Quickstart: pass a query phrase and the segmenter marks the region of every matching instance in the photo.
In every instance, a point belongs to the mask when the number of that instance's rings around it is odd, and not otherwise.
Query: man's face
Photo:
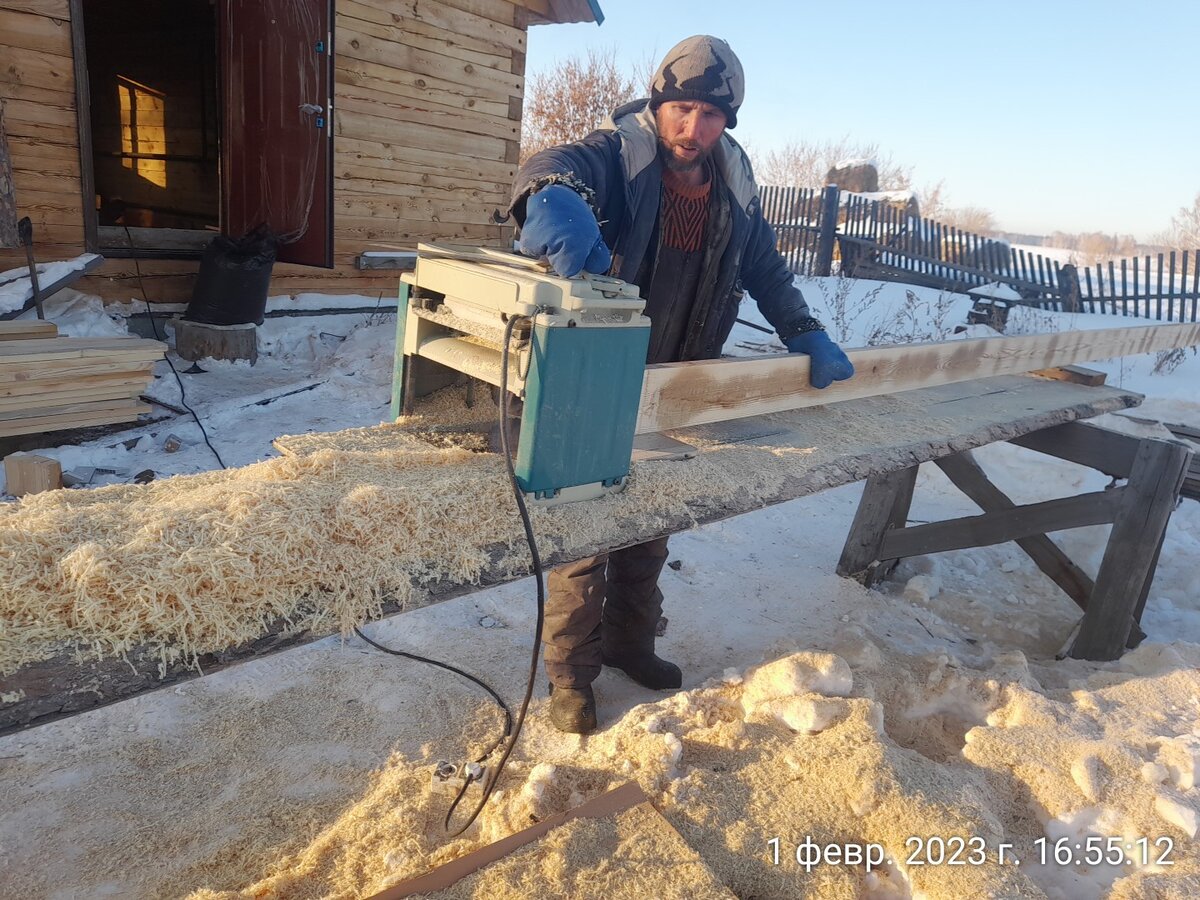
[[[718,142],[726,127],[726,117],[718,107],[703,101],[667,101],[658,107],[655,114],[659,139],[659,156],[668,168],[682,172],[691,171],[702,165]]]

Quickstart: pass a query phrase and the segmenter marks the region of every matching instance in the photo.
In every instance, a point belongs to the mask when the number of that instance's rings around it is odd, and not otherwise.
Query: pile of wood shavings
[[[427,786],[414,782],[412,764],[395,758],[366,797],[301,853],[275,862],[275,873],[235,893],[197,892],[190,900],[366,896],[584,801],[633,778],[713,874],[737,896],[822,898],[920,896],[945,900],[981,896],[1024,897],[1191,898],[1200,879],[1200,849],[1154,811],[1152,799],[1164,789],[1146,774],[1146,760],[1172,758],[1147,744],[1148,733],[1138,721],[1138,692],[1153,688],[1129,672],[1093,676],[1093,690],[1042,691],[1018,652],[985,671],[960,668],[946,658],[885,657],[869,639],[851,637],[842,649],[853,661],[853,684],[820,673],[851,669],[835,654],[806,652],[629,710],[620,721],[578,744],[540,731],[512,762],[505,783],[465,838],[439,845]],[[1079,816],[1090,809],[1104,812],[1094,828],[1111,828],[1113,834],[1171,835],[1176,847],[1172,866],[1125,867],[1104,875],[1086,867],[1035,871],[1035,840],[1051,830],[1046,818]],[[544,853],[533,850],[515,855],[439,896],[518,896],[531,885],[552,896],[587,896],[591,873],[606,871],[601,851],[608,832],[599,828],[590,847],[565,830]],[[949,741],[941,760],[913,748],[911,728],[898,727],[905,718],[953,718],[952,708],[977,702],[993,710],[988,723]],[[868,874],[861,865],[796,865],[795,847],[809,838],[822,845],[881,843],[891,863]],[[914,836],[982,840],[988,859],[976,865],[909,864]],[[1194,690],[1195,674],[1170,659],[1153,673],[1164,691],[1181,700]],[[1080,778],[1080,752],[1105,759],[1098,787]],[[1012,856],[1001,866],[995,854],[1007,842]],[[771,839],[779,839],[780,862],[772,860]],[[1099,718],[1104,700],[1115,719]],[[701,896],[710,883],[697,875]]]
[[[716,879],[696,852],[658,815],[641,804],[610,817],[577,819],[551,830],[543,839],[527,846],[444,889],[431,894],[413,895],[434,900],[470,900],[484,897],[499,900],[521,900],[535,896],[568,897],[578,900],[609,900],[620,897],[651,897],[665,900],[734,900],[735,896]]]
[[[231,471],[173,478],[143,486],[113,486],[84,493],[61,491],[35,495],[0,511],[0,613],[5,627],[0,645],[0,673],[51,655],[58,646],[75,644],[105,655],[122,654],[142,644],[158,650],[164,663],[236,645],[260,636],[274,620],[320,631],[346,630],[378,611],[385,598],[404,606],[417,583],[441,579],[470,584],[491,562],[488,547],[517,547],[520,536],[499,460],[459,450],[429,450],[399,454],[322,451],[306,456],[275,459]],[[473,541],[453,529],[455,521],[469,526]]]

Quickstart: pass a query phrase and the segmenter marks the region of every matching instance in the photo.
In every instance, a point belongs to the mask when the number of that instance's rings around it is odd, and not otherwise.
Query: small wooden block
[[[1061,367],[1032,371],[1031,375],[1090,386],[1099,386],[1106,383],[1107,373],[1081,366],[1068,365]]]
[[[62,487],[62,472],[60,463],[54,459],[34,454],[14,453],[4,459],[4,465],[6,481],[6,493],[19,497],[28,494],[57,489]]]

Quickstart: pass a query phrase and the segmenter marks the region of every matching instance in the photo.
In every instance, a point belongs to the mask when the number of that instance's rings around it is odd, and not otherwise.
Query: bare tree
[[[1190,207],[1181,207],[1168,228],[1163,234],[1156,236],[1155,242],[1171,249],[1180,250],[1200,250],[1200,193],[1198,193]]]
[[[770,150],[763,154],[752,154],[757,179],[760,184],[810,188],[824,188],[827,173],[839,162],[849,159],[871,159],[875,161],[881,190],[901,190],[911,188],[911,168],[894,163],[890,157],[881,157],[877,144],[862,145],[853,143],[846,137],[834,141],[816,142],[792,141],[777,150]]]
[[[922,214],[935,219],[945,225],[976,234],[989,235],[996,233],[998,229],[995,219],[991,211],[981,207],[945,207],[935,216],[929,214],[922,210]]]
[[[644,65],[639,65],[631,75],[617,66],[615,48],[604,51],[589,50],[585,59],[569,58],[547,72],[536,75],[530,80],[522,124],[523,128],[520,158],[522,163],[535,153],[548,147],[580,139],[600,126],[613,110],[621,104],[645,95],[648,78],[642,79]]]

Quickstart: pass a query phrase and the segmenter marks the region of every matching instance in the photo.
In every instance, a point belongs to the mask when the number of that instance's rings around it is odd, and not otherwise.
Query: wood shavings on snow
[[[884,653],[865,636],[848,635],[839,654],[807,651],[629,710],[619,721],[583,742],[548,733],[544,723],[511,761],[502,787],[464,838],[445,844],[436,838],[446,797],[429,792],[428,766],[393,756],[364,797],[301,852],[272,862],[273,873],[237,892],[196,892],[191,899],[360,897],[440,865],[633,778],[719,881],[737,896],[767,898],[924,897],[942,900],[989,896],[1011,898],[1192,898],[1200,882],[1200,849],[1162,809],[1161,797],[1194,814],[1200,803],[1195,784],[1196,662],[1154,658],[1150,648],[1073,688],[1042,692],[1020,653],[1003,654],[989,670],[973,670],[944,655],[916,658]],[[565,830],[545,847],[516,854],[441,896],[619,896],[587,888],[595,872],[602,883],[620,862],[621,830],[612,823]],[[1089,835],[1172,840],[1171,865],[1086,866],[1039,865],[1035,839],[1086,841]],[[796,846],[809,839],[819,844],[880,843],[889,861],[869,874],[862,865],[819,865],[807,870],[793,861]],[[929,838],[957,838],[987,849],[987,859],[978,865],[919,865]],[[818,727],[791,727],[777,709],[786,701],[828,708]],[[1160,709],[1165,696],[1180,715],[1157,724],[1145,721],[1146,691]],[[652,858],[635,833],[628,848]],[[710,885],[697,872],[696,894],[705,897]],[[1010,845],[1007,865],[996,859],[1000,844]],[[851,685],[846,657],[870,660],[853,668]],[[773,837],[783,850],[779,864],[771,858]],[[1080,768],[1095,772],[1081,786]]]
[[[699,857],[655,811],[640,804],[608,818],[579,818],[553,829],[544,838],[433,894],[414,895],[434,900],[470,900],[483,897],[499,900],[524,900],[531,897],[568,897],[574,900],[612,900],[619,897],[638,897],[670,900],[735,900],[735,895],[722,885]]]
[[[102,657],[148,648],[166,665],[244,644],[283,622],[285,629],[343,633],[381,612],[385,602],[402,609],[427,602],[425,586],[471,584],[523,574],[528,565],[522,530],[500,456],[433,447],[391,425],[367,435],[360,429],[334,436],[285,441],[301,453],[236,469],[91,490],[45,492],[0,509],[0,675],[66,650]],[[919,444],[931,430],[931,412],[898,394],[846,411],[836,405],[763,418],[784,433],[735,443],[690,438],[702,451],[692,461],[635,463],[629,489],[606,500],[532,510],[542,558],[568,559],[693,525],[702,517],[720,516],[862,477],[882,464],[878,450],[908,438]],[[400,423],[414,431],[483,414],[462,407],[460,390],[434,396],[431,415]],[[933,419],[951,435],[964,424]],[[317,440],[331,449],[312,449]]]
[[[947,652],[918,656],[898,652],[868,630],[854,625],[825,649],[806,649],[625,710],[586,740],[562,736],[546,721],[546,699],[537,700],[496,795],[463,838],[448,841],[441,826],[450,798],[430,786],[435,757],[471,758],[496,735],[500,714],[468,686],[370,651],[295,652],[255,662],[173,690],[149,694],[93,714],[3,739],[0,759],[9,807],[20,812],[0,828],[10,863],[0,870],[0,896],[44,896],[58,890],[84,896],[226,900],[364,897],[465,854],[634,779],[716,879],[736,895],[767,898],[924,897],[945,900],[985,896],[1066,900],[1188,900],[1200,895],[1200,851],[1183,826],[1200,808],[1196,749],[1200,728],[1200,647],[1147,645],[1114,664],[1032,663],[1012,649],[972,664]],[[1173,866],[1036,866],[1035,839],[1085,840],[1090,835],[1171,839]],[[541,878],[543,896],[584,896],[554,886],[586,884],[596,861],[591,844],[564,832],[562,846],[482,876],[491,891]],[[894,862],[869,874],[860,866],[824,865],[805,872],[790,855],[808,837],[820,843],[879,842]],[[983,840],[991,856],[980,866],[910,865],[911,836]],[[100,718],[114,722],[113,735],[99,741],[86,722]],[[997,865],[995,848],[1009,843],[1022,865]],[[496,683],[511,696],[523,673]],[[781,863],[771,860],[770,839],[780,840]],[[411,699],[396,705],[398,683]]]

